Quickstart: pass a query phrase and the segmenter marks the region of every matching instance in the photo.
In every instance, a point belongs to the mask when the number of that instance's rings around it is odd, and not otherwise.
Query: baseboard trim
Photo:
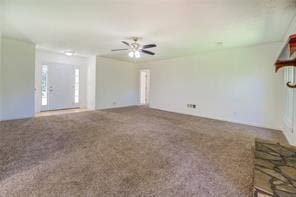
[[[120,108],[131,107],[135,107],[139,105],[135,104],[134,105],[130,105],[116,106],[105,107],[99,108],[94,109],[96,110],[102,110],[113,109]]]
[[[224,118],[212,117],[208,116],[198,115],[187,113],[176,111],[161,108],[155,107],[151,107],[150,105],[150,108],[164,111],[176,113],[180,114],[193,116],[198,117],[205,118],[209,119],[222,121],[232,123],[244,125],[257,127],[260,128],[268,129],[272,130],[281,131],[283,134],[282,128],[275,128],[269,127],[265,125],[263,125],[256,123],[242,121],[236,120],[222,119]]]
[[[282,128],[283,126],[282,130],[285,137],[287,141],[290,145],[294,145],[295,147],[296,143],[294,143],[293,137],[291,133],[291,130],[294,128],[290,125],[292,124],[289,124],[289,120],[288,122],[284,117],[283,121],[283,125]]]
[[[23,120],[30,119],[34,118],[34,114],[33,116],[28,116],[20,117],[6,118],[0,120],[0,122],[8,121],[17,120]]]

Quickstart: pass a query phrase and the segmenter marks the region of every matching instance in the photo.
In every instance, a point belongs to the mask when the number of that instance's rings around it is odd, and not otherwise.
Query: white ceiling
[[[75,50],[81,55],[96,54],[117,59],[131,61],[126,52],[109,52],[114,48],[123,48],[121,41],[133,36],[141,37],[140,42],[144,44],[155,43],[159,46],[153,50],[157,54],[153,56],[146,56],[139,61],[147,61],[189,55],[203,51],[219,50],[219,49],[253,45],[283,40],[288,27],[296,12],[296,0],[2,0],[2,8],[3,22],[2,31],[3,35],[31,41],[41,48],[60,51],[70,49]],[[216,42],[224,42],[223,46],[218,46]]]

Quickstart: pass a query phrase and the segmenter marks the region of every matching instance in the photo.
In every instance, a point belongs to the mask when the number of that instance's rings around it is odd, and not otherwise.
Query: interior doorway
[[[150,70],[146,69],[142,69],[144,70],[140,70],[140,104],[143,105],[148,105],[149,103],[149,98],[150,82]]]
[[[41,111],[59,110],[64,109],[79,108],[79,83],[80,73],[79,69],[73,65],[59,64],[43,64],[41,70]]]

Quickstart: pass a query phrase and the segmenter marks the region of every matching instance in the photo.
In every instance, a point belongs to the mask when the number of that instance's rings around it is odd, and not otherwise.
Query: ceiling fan
[[[132,58],[139,58],[141,57],[140,53],[143,53],[151,55],[155,55],[155,53],[150,51],[146,50],[148,48],[152,48],[158,46],[155,44],[140,45],[137,41],[138,41],[138,38],[133,38],[133,41],[135,42],[129,43],[125,41],[123,41],[121,42],[130,48],[118,49],[114,49],[110,51],[123,51],[128,50],[131,51],[127,54]]]

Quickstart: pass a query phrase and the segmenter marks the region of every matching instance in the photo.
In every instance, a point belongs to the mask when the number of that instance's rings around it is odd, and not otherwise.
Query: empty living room
[[[0,197],[296,197],[296,0],[0,0]]]

